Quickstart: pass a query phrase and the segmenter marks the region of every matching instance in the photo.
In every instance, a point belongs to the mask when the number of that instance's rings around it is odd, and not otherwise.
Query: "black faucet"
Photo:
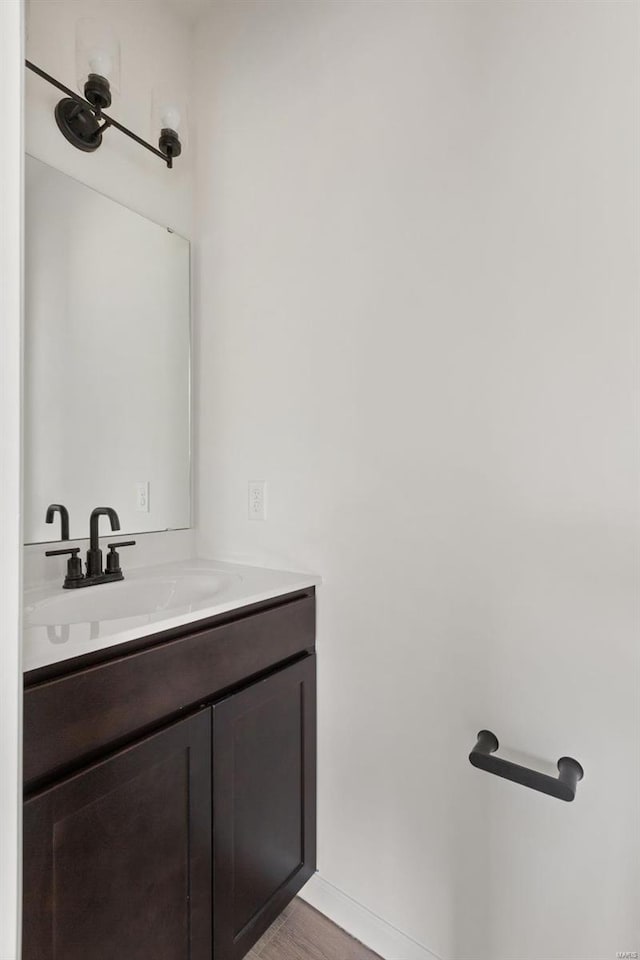
[[[86,574],[87,578],[99,577],[103,575],[102,558],[102,552],[99,547],[99,519],[103,514],[109,518],[112,531],[116,531],[120,530],[120,522],[117,513],[113,508],[107,507],[97,507],[91,512],[90,519],[90,547],[87,552],[86,563]]]
[[[46,514],[46,523],[49,524],[53,523],[56,512],[60,512],[61,524],[61,541],[69,541],[69,513],[66,507],[62,504],[50,504],[47,509]]]
[[[98,507],[93,510],[90,516],[90,546],[87,552],[86,567],[86,575],[82,574],[82,563],[78,555],[80,548],[76,547],[67,549],[46,551],[46,556],[69,555],[67,574],[63,586],[68,589],[88,586],[125,579],[120,567],[118,550],[122,547],[135,545],[136,541],[126,541],[108,544],[110,552],[107,558],[107,569],[103,572],[102,553],[99,546],[99,518],[104,515],[109,518],[111,529],[115,531],[120,530],[120,522],[116,511],[109,507]],[[60,509],[63,529],[63,539],[68,539],[68,513],[62,505],[51,505],[47,513],[47,522],[51,522],[49,515],[50,510],[52,520],[55,509]]]

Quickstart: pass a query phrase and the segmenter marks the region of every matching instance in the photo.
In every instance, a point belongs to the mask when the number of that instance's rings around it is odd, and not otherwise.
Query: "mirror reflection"
[[[62,504],[68,509],[70,538],[87,538],[91,509],[107,504],[117,510],[123,534],[189,527],[191,520],[190,473],[190,248],[187,240],[37,160],[26,157],[25,264],[25,470],[24,531],[27,544],[61,539],[61,512],[50,512],[53,522],[46,523],[49,504]]]

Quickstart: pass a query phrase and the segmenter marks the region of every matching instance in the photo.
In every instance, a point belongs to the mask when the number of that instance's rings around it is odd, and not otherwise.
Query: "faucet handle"
[[[70,556],[74,557],[79,553],[80,549],[78,546],[73,548],[61,549],[49,550],[45,552],[45,556],[72,555]]]
[[[122,547],[132,546],[136,544],[136,540],[108,543],[109,552],[106,559],[106,573],[121,573],[118,550]]]
[[[78,547],[63,549],[57,549],[45,551],[45,556],[56,556],[69,555],[69,559],[67,565],[67,572],[64,583],[64,587],[75,586],[79,581],[84,579],[82,568],[82,562],[78,556],[81,548]]]

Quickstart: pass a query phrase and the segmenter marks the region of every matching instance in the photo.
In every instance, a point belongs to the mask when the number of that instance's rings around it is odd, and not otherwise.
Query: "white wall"
[[[638,107],[638,5],[624,2],[304,2],[221,2],[197,31],[198,356],[200,552],[319,571],[326,579],[319,598],[319,852],[322,877],[446,960],[598,960],[640,947],[637,911],[639,855],[637,585]],[[472,769],[466,756],[482,726],[496,731],[505,754],[546,770],[562,754],[577,756],[587,770],[575,804],[564,804]],[[263,525],[246,520],[247,481],[258,477],[269,481],[269,518]]]
[[[6,140],[0,155],[0,770],[0,954],[1,960],[19,960],[20,901],[21,745],[22,679],[20,649],[21,574],[21,490],[20,445],[22,260],[23,90],[22,78],[23,36],[23,14],[21,0],[5,0],[0,5],[0,123]]]

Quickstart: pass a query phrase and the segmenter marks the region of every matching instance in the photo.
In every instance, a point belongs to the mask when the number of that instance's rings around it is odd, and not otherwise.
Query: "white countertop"
[[[320,584],[320,576],[206,560],[187,560],[125,571],[124,581],[65,591],[59,583],[27,589],[24,595],[23,668],[25,672],[191,623]],[[178,590],[171,591],[171,584],[192,584],[200,584],[197,597],[181,603]],[[149,602],[150,612],[132,614],[126,608],[136,605],[136,598],[155,595],[164,592],[159,602]],[[48,611],[66,610],[55,624],[55,612],[43,616],[40,612],[48,606]],[[94,599],[98,614],[95,618],[90,612]],[[211,593],[205,588],[209,581],[212,585]],[[164,593],[174,598],[165,602]],[[78,617],[73,611],[76,604],[79,610]]]

